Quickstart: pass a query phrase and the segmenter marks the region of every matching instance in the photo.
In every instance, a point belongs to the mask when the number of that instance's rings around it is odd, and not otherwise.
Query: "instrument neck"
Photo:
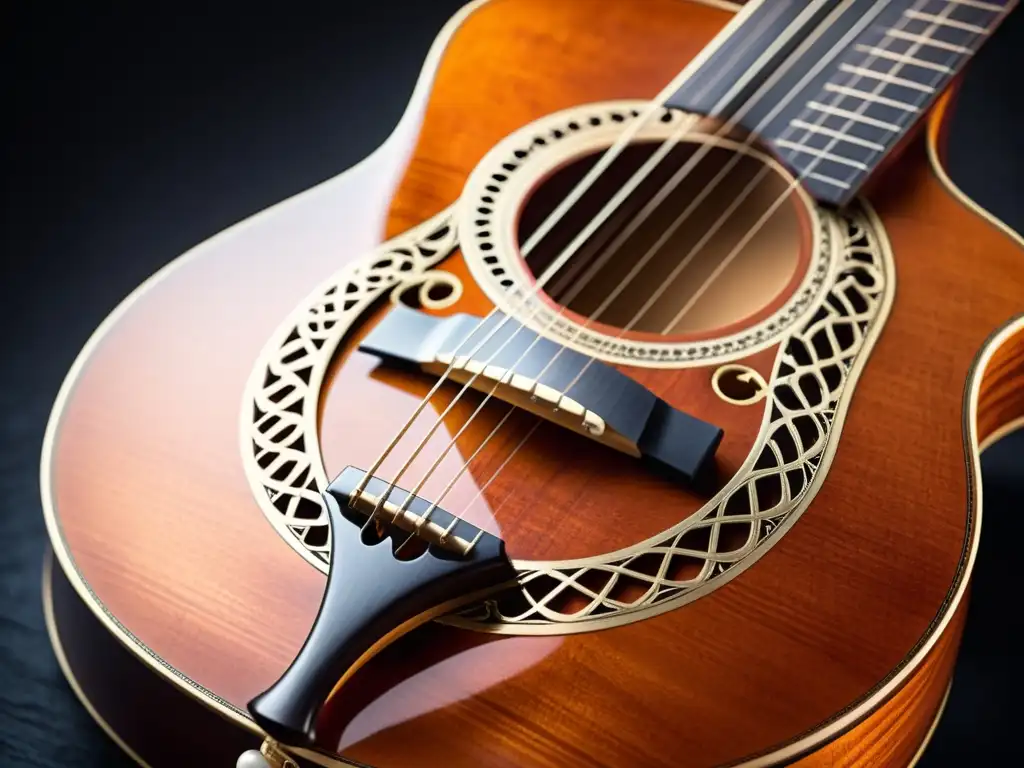
[[[771,0],[743,9],[744,20],[725,38],[716,40],[700,66],[666,102],[670,106],[720,118],[759,137],[800,180],[807,191],[820,202],[839,206],[847,203],[926,112],[1018,0]]]

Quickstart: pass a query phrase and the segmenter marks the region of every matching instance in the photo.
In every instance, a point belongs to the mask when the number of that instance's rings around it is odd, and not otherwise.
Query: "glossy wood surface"
[[[98,723],[151,768],[177,768],[201,755],[211,764],[230,765],[241,751],[258,747],[260,734],[231,722],[197,701],[195,697],[146,666],[138,654],[126,648],[90,610],[56,564],[51,576],[44,575],[44,608],[51,637],[64,674]],[[944,635],[933,657],[890,701],[847,734],[796,763],[802,768],[866,768],[882,765],[904,766],[919,748],[921,741],[938,717],[951,665],[957,649],[959,633],[955,631]],[[299,761],[303,767],[317,765],[309,761]]]
[[[877,766],[892,768],[911,766],[921,752],[941,712],[949,688],[967,607],[965,603],[957,612],[952,622],[928,658],[899,691],[864,720],[832,742],[793,764],[799,768],[870,768]]]
[[[897,267],[897,302],[856,391],[829,478],[804,517],[756,566],[710,596],[659,617],[604,632],[557,637],[490,637],[434,625],[407,637],[365,667],[327,727],[350,759],[381,766],[405,765],[428,753],[451,765],[721,765],[760,754],[814,732],[898,670],[941,614],[964,559],[970,516],[963,425],[963,390],[978,351],[992,331],[1022,309],[1024,270],[1018,245],[953,199],[930,171],[921,144],[916,144],[873,200],[891,239]],[[109,330],[87,360],[62,414],[53,455],[53,502],[64,538],[82,576],[111,615],[160,658],[228,704],[238,708],[276,679],[295,655],[317,612],[325,578],[294,553],[262,517],[240,467],[237,418],[242,389],[260,347],[292,306],[343,260],[358,257],[383,210],[392,235],[417,224],[456,199],[469,172],[495,141],[534,118],[588,100],[652,97],[729,19],[725,11],[678,0],[645,0],[643,9],[595,0],[493,0],[468,17],[445,52],[410,164],[394,199],[356,174],[328,202],[292,204],[216,241],[148,289]],[[496,514],[504,532],[531,557],[615,548],[665,526],[663,495],[670,493],[676,517],[691,501],[581,449],[585,472],[559,476],[541,444],[525,453],[512,508]],[[330,470],[364,460],[404,419],[403,407],[429,386],[393,375],[372,376],[356,355],[336,365],[323,412],[324,453]],[[541,537],[546,510],[528,502],[541,496],[555,508],[575,508],[579,492],[599,473],[624,480],[600,489],[610,503],[599,528],[563,514],[553,536]],[[1022,406],[1011,385],[1020,353],[993,375],[982,417],[986,430]],[[836,765],[898,765],[908,748],[834,751]],[[701,406],[700,371],[657,376],[657,385]],[[930,720],[940,683],[916,678],[925,690],[912,733]],[[751,409],[733,414],[736,457],[749,447]],[[933,658],[936,681],[946,679],[957,622]],[[890,740],[890,728],[870,720],[864,738]],[[462,309],[479,310],[483,296],[471,289]],[[444,265],[469,280],[458,255]]]

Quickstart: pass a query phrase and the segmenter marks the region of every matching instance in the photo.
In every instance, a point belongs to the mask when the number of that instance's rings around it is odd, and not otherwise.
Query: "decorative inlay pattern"
[[[854,206],[841,214],[817,212],[826,230],[841,234],[818,279],[823,285],[817,300],[785,308],[788,319],[767,393],[768,405],[757,442],[743,466],[725,488],[696,513],[654,537],[625,549],[592,558],[547,562],[519,561],[520,588],[441,620],[493,632],[530,634],[584,631],[636,620],[682,605],[718,587],[755,562],[800,517],[826,473],[856,378],[885,320],[895,287],[891,258],[883,231],[871,212]],[[323,376],[341,339],[371,304],[389,291],[396,302],[411,291],[430,301],[431,285],[448,284],[447,302],[460,290],[430,270],[456,248],[455,211],[449,210],[341,270],[298,307],[268,343],[251,376],[243,405],[241,425],[244,465],[260,507],[291,545],[312,563],[325,572],[330,558],[329,521],[319,493],[329,481],[319,452],[316,417]]]
[[[734,405],[751,405],[761,401],[768,394],[768,385],[757,371],[747,366],[732,364],[728,364],[718,368],[712,376],[711,382],[713,391],[723,400]]]
[[[708,592],[754,562],[794,522],[809,503],[815,478],[824,475],[838,436],[834,427],[852,395],[850,380],[864,360],[883,320],[892,289],[892,271],[878,237],[865,213],[851,211],[841,216],[844,235],[839,270],[822,303],[811,311],[782,346],[770,384],[769,404],[758,442],[742,468],[728,486],[696,514],[659,535],[626,550],[594,558],[542,564],[520,563],[520,592],[510,592],[464,612],[458,623],[496,625],[507,631],[556,625],[561,633],[569,623],[593,629],[680,605]]]
[[[475,279],[491,300],[507,314],[515,314],[537,332],[607,362],[650,367],[678,367],[739,358],[772,345],[803,316],[807,309],[821,298],[829,270],[833,246],[826,216],[817,215],[811,200],[799,192],[816,224],[811,268],[792,296],[774,314],[737,332],[711,341],[684,342],[674,341],[659,342],[624,339],[579,324],[555,310],[533,290],[534,281],[516,252],[518,212],[522,197],[539,181],[568,161],[588,151],[602,151],[643,114],[648,102],[618,101],[578,106],[543,118],[510,135],[491,150],[473,172],[462,193],[459,222],[462,253]],[[638,129],[636,140],[660,143],[669,139],[692,114],[665,106]],[[692,129],[686,135],[688,141],[719,145],[759,157],[787,178],[791,177],[775,160],[741,143]]]
[[[243,400],[241,424],[243,461],[250,484],[264,513],[289,542],[315,564],[325,569],[330,557],[329,517],[321,496],[329,481],[321,458],[316,420],[322,381],[337,346],[363,312],[390,290],[392,301],[439,308],[454,303],[461,294],[461,284],[456,277],[430,269],[455,250],[458,238],[449,208],[432,219],[389,242],[362,259],[349,263],[324,283],[293,311],[264,349],[248,383]]]

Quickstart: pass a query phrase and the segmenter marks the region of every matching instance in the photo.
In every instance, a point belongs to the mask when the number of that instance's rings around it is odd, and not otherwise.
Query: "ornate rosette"
[[[583,353],[609,362],[634,366],[675,368],[741,358],[775,344],[822,297],[833,253],[832,234],[829,218],[819,214],[811,199],[794,183],[794,193],[801,199],[813,222],[812,263],[795,291],[772,314],[736,332],[709,341],[641,341],[601,332],[598,328],[584,326],[556,310],[533,290],[534,281],[518,252],[518,222],[521,203],[537,183],[568,162],[590,152],[601,152],[615,142],[625,130],[636,129],[635,140],[658,143],[672,140],[696,118],[678,109],[664,108],[641,124],[648,102],[607,102],[576,107],[550,115],[519,130],[496,145],[483,159],[468,179],[460,202],[458,222],[462,252],[475,280],[499,310],[519,316],[529,327]],[[791,181],[792,175],[772,158],[739,141],[730,140],[689,127],[684,135],[686,141],[719,146],[754,156]]]
[[[887,316],[895,287],[891,254],[879,223],[870,210],[854,206],[840,214],[820,210],[822,254],[793,298],[758,331],[747,331],[732,340],[721,340],[682,359],[723,358],[764,346],[760,332],[779,345],[759,435],[745,463],[727,485],[697,512],[655,536],[624,549],[589,558],[549,562],[517,561],[520,587],[442,620],[487,631],[525,634],[585,631],[640,619],[674,608],[713,590],[746,569],[792,526],[809,504],[827,472],[856,381]],[[343,338],[372,303],[390,291],[393,299],[417,287],[451,280],[431,270],[457,247],[455,221],[472,220],[464,198],[462,212],[451,209],[341,269],[298,306],[268,342],[251,375],[241,411],[241,442],[245,469],[261,509],[289,543],[312,564],[326,572],[330,558],[329,518],[320,496],[328,481],[319,448],[316,418],[324,373]],[[617,106],[597,105],[598,112],[635,116],[632,103]]]

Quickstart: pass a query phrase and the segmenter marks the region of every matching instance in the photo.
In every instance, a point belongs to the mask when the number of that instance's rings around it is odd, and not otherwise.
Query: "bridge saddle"
[[[534,411],[538,410],[535,406],[539,405],[548,411],[546,415],[551,421],[559,421],[560,414],[570,417],[576,417],[573,426],[579,426],[595,438],[603,436],[606,430],[606,423],[600,416],[563,392],[532,378],[498,365],[488,364],[481,360],[464,355],[456,356],[451,353],[441,352],[436,355],[436,362],[451,369],[449,376],[453,381],[464,383],[474,375],[483,380],[479,388],[489,388],[489,382],[497,382],[499,387],[494,394],[500,399]]]

